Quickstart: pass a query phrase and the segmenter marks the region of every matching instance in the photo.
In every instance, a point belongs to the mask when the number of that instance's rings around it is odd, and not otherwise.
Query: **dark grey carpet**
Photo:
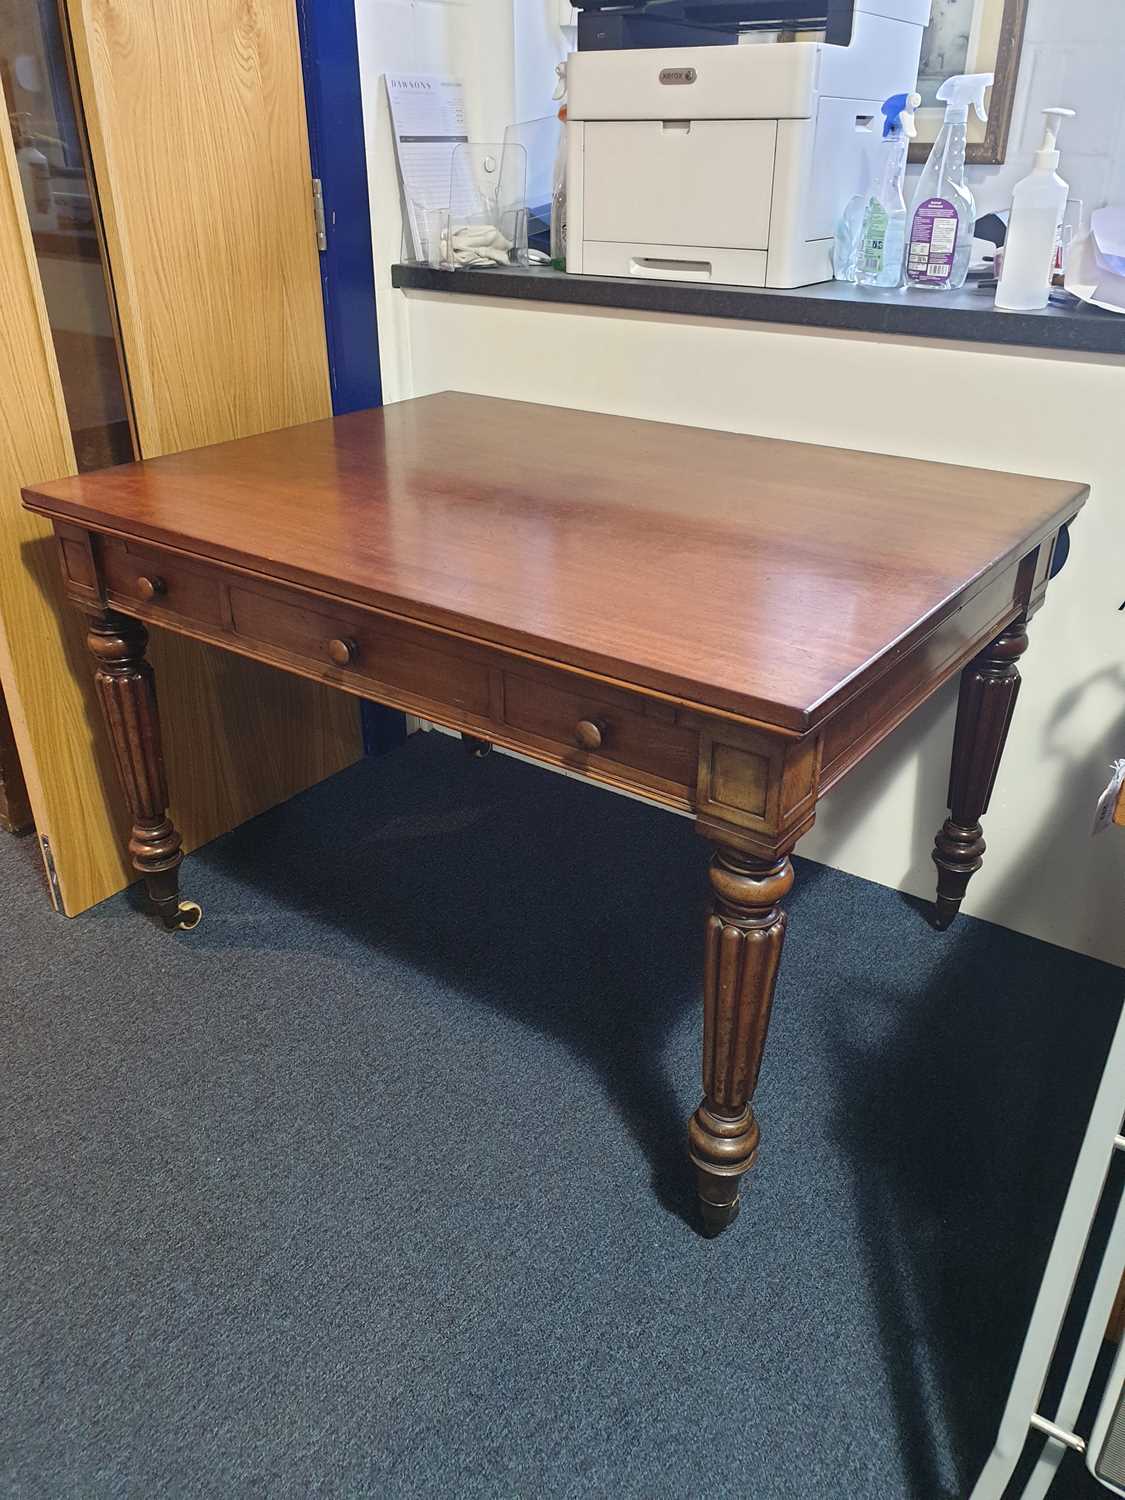
[[[683,1121],[698,1100],[698,978],[707,850],[685,821],[500,757],[470,763],[457,743],[432,734],[354,769],[190,858],[183,885],[207,913],[196,934],[165,936],[119,898],[74,923],[50,916],[27,867],[28,847],[0,841],[3,936],[1,1485],[15,1496],[566,1496],[892,1499],[962,1496],[988,1448],[1123,989],[1122,973],[968,919],[943,938],[898,894],[803,862],[760,1098],[765,1148],[739,1224],[713,1243],[691,1230]],[[1088,1492],[1072,1459],[1060,1497]]]

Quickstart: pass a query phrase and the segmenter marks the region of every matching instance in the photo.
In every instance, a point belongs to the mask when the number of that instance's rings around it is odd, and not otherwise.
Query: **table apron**
[[[182,553],[54,520],[67,591],[73,603],[88,611],[110,609],[408,713],[695,816],[705,835],[764,858],[788,851],[813,822],[817,799],[1017,616],[1037,609],[1046,586],[1054,536],[976,591],[932,628],[918,627],[887,657],[885,669],[817,727],[802,736],[785,727],[772,728],[628,683],[614,683],[566,664],[544,663],[503,647]]]

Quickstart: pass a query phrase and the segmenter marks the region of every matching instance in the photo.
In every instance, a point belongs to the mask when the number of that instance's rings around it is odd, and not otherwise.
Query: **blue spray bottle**
[[[864,210],[856,260],[856,280],[859,285],[882,288],[897,288],[902,285],[907,211],[903,189],[910,140],[916,136],[914,113],[922,101],[918,93],[892,95],[881,108],[885,119],[877,172]]]

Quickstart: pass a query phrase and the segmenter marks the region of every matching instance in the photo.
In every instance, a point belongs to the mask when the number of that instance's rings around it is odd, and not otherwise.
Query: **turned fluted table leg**
[[[737,1216],[741,1178],[755,1164],[760,1132],[751,1103],[759,1074],[787,921],[780,904],[793,886],[793,870],[788,857],[765,863],[725,847],[718,847],[709,870],[714,904],[706,926],[704,977],[703,1098],[689,1125],[689,1154],[694,1165],[704,1226],[711,1234],[721,1231]]]
[[[950,814],[936,837],[933,858],[938,870],[938,892],[933,922],[939,930],[946,930],[957,916],[971,876],[981,867],[986,846],[980,820],[987,811],[1021,683],[1017,662],[1028,646],[1026,620],[1018,618],[965,668],[962,674],[953,750],[949,797]]]
[[[87,639],[89,649],[97,664],[95,682],[113,747],[117,769],[133,822],[128,849],[135,869],[144,877],[147,895],[167,928],[194,927],[202,915],[197,904],[179,899],[178,872],[182,859],[181,836],[167,815],[167,790],[153,672],[145,657],[148,636],[143,624],[132,618],[108,612],[91,618]]]

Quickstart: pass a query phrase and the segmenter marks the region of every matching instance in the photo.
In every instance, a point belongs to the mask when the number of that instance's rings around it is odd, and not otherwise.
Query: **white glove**
[[[508,263],[512,242],[494,226],[488,225],[458,226],[452,230],[450,238],[451,258],[456,266],[486,265],[493,264],[503,265]]]

